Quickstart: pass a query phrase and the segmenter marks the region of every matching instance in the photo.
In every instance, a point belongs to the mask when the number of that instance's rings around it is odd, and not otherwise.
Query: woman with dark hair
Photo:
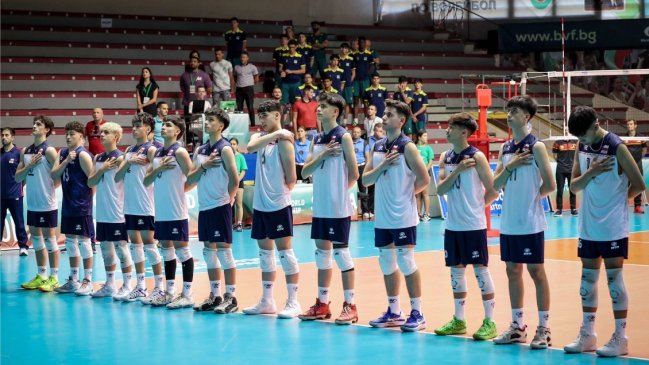
[[[159,89],[159,87],[154,79],[150,68],[144,67],[141,72],[141,77],[139,82],[136,87],[136,94],[137,112],[140,113],[145,112],[154,117],[157,116],[157,100]]]

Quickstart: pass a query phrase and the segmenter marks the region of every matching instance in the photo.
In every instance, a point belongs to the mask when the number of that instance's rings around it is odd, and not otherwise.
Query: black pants
[[[568,188],[570,188],[571,180],[571,172],[564,172],[556,171],[555,177],[556,177],[557,190],[556,197],[556,210],[563,210],[563,197],[564,185],[566,178],[568,183]],[[570,198],[569,196],[570,204],[570,209],[576,209],[576,195],[570,191]]]
[[[243,105],[245,101],[247,107],[250,120],[250,125],[255,126],[254,98],[254,89],[252,85],[247,87],[237,87],[235,95],[236,97],[237,111],[243,111]]]
[[[25,228],[23,205],[23,197],[18,198],[8,199],[1,199],[1,211],[2,209],[1,217],[2,223],[1,223],[3,235],[4,235],[6,214],[8,209],[15,224],[15,232],[19,247],[27,249],[28,248],[27,243],[28,237]]]
[[[634,197],[634,207],[638,207],[641,206],[642,200],[642,191],[641,193]],[[638,167],[640,171],[641,176],[643,176],[643,171],[642,160],[636,162]],[[644,182],[644,177],[643,180]]]
[[[359,165],[358,168],[359,174],[359,178],[357,181],[357,185],[359,193],[359,197],[361,208],[361,213],[370,213],[369,204],[370,198],[368,194],[368,188],[362,185],[362,176],[364,171],[365,165]]]

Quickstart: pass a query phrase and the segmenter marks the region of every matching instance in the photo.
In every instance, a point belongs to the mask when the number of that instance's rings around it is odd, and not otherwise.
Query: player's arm
[[[481,181],[485,189],[485,195],[484,200],[486,205],[490,205],[499,195],[499,192],[495,190],[493,186],[494,176],[491,170],[488,159],[486,157],[482,152],[477,152],[474,156],[476,163],[476,170]]]
[[[202,176],[203,172],[207,170],[202,165],[198,160],[198,147],[194,152],[192,168],[191,171],[187,177],[186,184],[186,191],[187,189],[191,190],[194,186],[199,181]]]
[[[459,165],[451,174],[447,174],[446,169],[445,163],[446,151],[440,155],[439,160],[439,169],[438,176],[437,191],[438,195],[443,195],[449,191],[452,188],[455,181],[459,175],[458,168],[459,170]]]
[[[428,186],[430,182],[430,177],[426,169],[426,167],[414,143],[407,143],[404,150],[404,155],[405,161],[412,172],[415,174],[416,178],[414,186],[414,193],[417,194],[425,190]]]
[[[175,157],[178,164],[183,174],[187,177],[192,169],[192,163],[191,159],[187,150],[181,147],[176,150]],[[184,190],[186,192],[192,190],[193,186],[186,184]]]
[[[421,108],[414,113],[413,114],[413,119],[415,119],[420,115],[426,112],[427,108],[427,106],[425,103]]]
[[[33,157],[29,165],[25,165],[24,162],[24,156],[25,148],[21,149],[21,150],[19,163],[14,177],[15,181],[19,183],[25,180],[26,176],[27,176],[28,172],[32,166],[31,166],[34,162],[34,161]]]
[[[381,173],[388,169],[392,163],[396,163],[399,157],[399,153],[390,151],[389,153],[385,154],[385,158],[376,166],[374,166],[373,160],[372,156],[373,152],[370,154],[370,158],[366,164],[366,166],[362,176],[362,184],[367,187],[375,184],[379,177]]]
[[[121,162],[115,175],[115,182],[119,182],[123,180],[127,172],[130,165],[130,162],[124,158],[123,158],[122,162]],[[129,152],[128,148],[126,152]]]
[[[324,153],[326,149],[322,153],[315,157],[313,151],[314,147],[314,143],[312,142],[309,147],[309,152],[306,159],[302,169],[302,176],[296,177],[299,179],[305,179],[312,175],[315,170],[320,163],[324,158]]]
[[[355,185],[359,177],[359,173],[357,164],[356,155],[354,151],[353,142],[351,135],[349,133],[345,133],[342,138],[342,142],[343,156],[345,161],[347,172],[347,177],[348,189]]]
[[[124,157],[123,155],[116,158],[111,158],[104,163],[100,169],[96,169],[94,168],[96,161],[96,155],[93,161],[93,168],[91,173],[88,177],[88,186],[92,187],[96,185],[100,182],[102,177],[106,171],[117,168],[119,166],[124,162]]]
[[[71,157],[74,152],[75,151],[69,151],[68,155],[65,160],[59,163],[60,159],[61,151],[58,152],[55,162],[51,171],[51,176],[53,180],[60,180],[61,177],[65,169],[70,161],[72,160]]]
[[[535,143],[533,147],[533,153],[536,164],[538,166],[540,174],[542,178],[543,182],[540,188],[540,196],[544,197],[556,190],[556,183],[554,175],[553,175],[546,147],[543,143]]]
[[[58,153],[54,147],[48,147],[45,152],[45,157],[50,165],[51,166],[55,166],[55,165],[58,161]],[[60,180],[55,180],[53,181],[54,185],[54,188],[58,188],[60,185]]]
[[[645,190],[645,186],[642,174],[641,174],[639,169],[628,149],[623,143],[617,147],[616,156],[618,163],[622,170],[622,172],[626,174],[630,182],[628,193],[628,198],[633,198]]]
[[[228,176],[228,192],[232,201],[236,196],[239,184],[239,179],[237,174],[237,170],[234,152],[232,148],[224,148],[221,154],[223,165],[225,169]]]
[[[251,136],[250,142],[248,143],[247,148],[250,153],[256,152],[277,139],[289,141],[292,145],[293,141],[293,135],[289,130],[280,129],[276,131],[262,136],[259,132]]]
[[[581,167],[579,161],[579,148],[576,148],[571,177],[570,191],[574,193],[584,190],[590,181],[595,177],[603,172],[610,171],[613,167],[613,160],[608,156],[599,160],[592,161],[586,171],[581,172]]]
[[[296,171],[295,164],[295,151],[294,146],[292,141],[282,139],[278,142],[278,146],[280,155],[280,159],[285,176],[285,182],[290,191],[295,185],[297,181]]]
[[[511,174],[511,170],[505,170],[502,159],[503,153],[503,149],[504,143],[499,150],[498,161],[496,169],[494,173],[494,180],[493,185],[494,189],[498,191],[504,187],[508,179]]]

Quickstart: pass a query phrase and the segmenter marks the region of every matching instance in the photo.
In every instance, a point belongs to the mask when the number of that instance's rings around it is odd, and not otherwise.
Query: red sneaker
[[[327,319],[331,318],[331,312],[329,308],[329,303],[321,303],[317,297],[316,303],[312,306],[304,313],[298,316],[299,319],[304,320],[308,320]]]
[[[634,213],[639,214],[644,214],[644,211],[641,206],[636,206],[634,210]]]
[[[347,325],[358,322],[358,318],[356,306],[355,304],[349,304],[345,302],[341,313],[339,317],[335,321],[336,324],[343,325]]]

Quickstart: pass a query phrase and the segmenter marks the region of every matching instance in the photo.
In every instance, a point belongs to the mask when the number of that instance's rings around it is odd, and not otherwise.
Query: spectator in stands
[[[302,98],[295,102],[293,106],[293,129],[296,136],[299,127],[303,127],[307,133],[307,139],[312,141],[316,134],[321,131],[321,125],[317,118],[318,102],[313,99],[314,95],[314,89],[310,86],[306,86]]]
[[[313,78],[311,74],[305,72],[303,80],[303,84],[298,87],[299,92],[299,96],[296,98],[301,98],[304,89],[307,85],[312,87],[314,91],[314,99],[317,99],[319,95],[319,89],[317,85],[313,82]]]
[[[141,71],[141,77],[139,82],[136,87],[136,100],[138,113],[146,112],[154,117],[157,113],[157,98],[159,90],[159,86],[154,79],[150,67],[144,67]]]
[[[408,79],[404,76],[400,76],[398,79],[397,89],[395,91],[393,95],[393,99],[396,100],[401,101],[408,105],[412,111],[413,91],[408,86]],[[412,118],[408,118],[403,128],[403,132],[413,140],[415,140],[415,131]]]
[[[299,83],[306,71],[306,66],[302,55],[297,52],[297,43],[295,40],[291,40],[288,45],[289,49],[288,53],[284,54],[281,62],[279,66],[280,74],[282,81],[281,85],[283,100],[284,104],[289,103],[293,104],[299,96]]]
[[[341,92],[345,85],[345,77],[344,79],[345,71],[339,67],[339,56],[333,53],[330,57],[329,67],[324,70],[325,77],[322,79],[325,80],[328,76],[333,88],[338,93],[342,96]]]
[[[94,108],[92,114],[93,119],[86,124],[85,129],[85,135],[88,142],[88,150],[94,155],[104,152],[104,148],[101,142],[101,138],[100,127],[105,123],[104,116],[102,108]]]
[[[314,63],[313,49],[311,45],[307,43],[307,37],[305,33],[301,32],[298,35],[298,44],[297,49],[298,53],[302,54],[304,58],[306,65],[306,73],[310,73]]]
[[[210,101],[206,100],[207,94],[205,87],[197,87],[197,93],[196,99],[190,102],[189,107],[189,114],[201,114],[208,110],[211,106]]]
[[[333,87],[332,79],[330,75],[326,75],[324,76],[322,86],[321,93],[324,94],[328,93],[339,94],[339,90]]]
[[[224,35],[225,40],[227,48],[227,54],[226,59],[234,66],[241,64],[241,56],[244,51],[247,51],[247,45],[246,34],[243,30],[239,28],[239,23],[238,18],[234,17],[230,19],[231,25],[231,29],[227,31]]]
[[[358,50],[353,55],[356,69],[355,73],[354,88],[354,92],[353,94],[355,98],[354,106],[356,106],[360,100],[363,100],[365,91],[370,85],[370,77],[373,73],[370,73],[370,67],[373,61],[372,53],[366,49],[366,39],[362,36],[358,38]]]
[[[342,43],[340,47],[339,62],[339,66],[344,72],[343,78],[344,82],[341,91],[346,103],[346,114],[351,116],[353,118],[355,114],[353,106],[353,83],[355,78],[356,68],[354,58],[350,54],[349,43]],[[365,131],[369,134],[371,132]]]
[[[284,55],[289,52],[288,42],[288,38],[284,33],[280,37],[280,46],[275,48],[272,56],[275,67],[275,77],[276,85],[281,87],[282,80],[280,72],[280,65],[282,62]]]
[[[352,139],[354,151],[356,157],[356,161],[359,173],[361,177],[370,154],[366,151],[367,141],[361,138],[362,131],[360,126],[354,126],[352,130]],[[361,179],[357,179],[358,195],[361,204],[361,213],[365,219],[369,219],[369,208],[367,196],[367,188],[362,183]]]
[[[373,133],[368,139],[368,143],[366,145],[366,153],[368,160],[372,155],[372,151],[375,143],[380,140],[384,138],[383,122],[379,123],[376,123],[372,129]],[[367,216],[363,215],[363,219],[372,219],[374,216],[374,205],[375,185],[367,186],[367,200],[368,208],[369,212]]]
[[[629,98],[624,90],[625,82],[621,77],[616,77],[613,85],[613,89],[611,92],[608,96],[610,98],[621,103],[625,103],[626,104]]]
[[[162,127],[164,119],[169,113],[169,107],[165,100],[157,103],[157,114],[154,120],[155,123],[153,131],[153,137],[154,141],[159,143],[164,144],[164,140],[161,134]]]
[[[281,106],[281,123],[284,128],[288,129],[292,118],[288,118],[291,113],[291,104],[282,104],[282,90],[278,87],[274,87],[271,95],[273,100],[277,101]]]
[[[383,122],[383,118],[376,116],[377,109],[375,105],[370,105],[367,109],[367,113],[365,119],[363,123],[368,140],[373,133],[375,125]]]
[[[577,141],[573,140],[558,140],[553,143],[552,150],[557,165],[555,171],[555,175],[557,187],[556,194],[556,205],[554,215],[556,217],[562,217],[564,184],[567,179],[567,186],[570,194],[569,198],[571,213],[574,217],[579,214],[576,208],[576,196],[570,189],[571,179],[575,153],[577,146]]]
[[[191,50],[188,57],[188,60],[191,60],[193,58],[201,59],[199,50]],[[186,63],[185,66],[185,72],[190,72],[192,71],[192,67],[190,63]],[[205,64],[204,66],[202,62],[200,62],[198,68],[202,71],[206,71]]]
[[[285,27],[284,32],[286,35],[289,41],[292,40],[297,40],[296,38],[294,29],[292,25],[289,25]]]
[[[232,63],[224,58],[224,52],[220,49],[215,49],[215,61],[210,63],[210,68],[212,76],[213,87],[212,98],[214,106],[220,107],[220,101],[229,101],[234,90],[233,66]]]
[[[318,21],[311,22],[311,27],[313,32],[308,36],[308,41],[311,45],[313,49],[314,61],[313,67],[311,71],[311,75],[314,76],[319,72],[320,78],[324,77],[324,70],[327,64],[326,55],[326,49],[328,45],[327,34],[323,33],[321,29],[323,23]]]
[[[411,108],[413,112],[413,118],[416,124],[416,130],[425,130],[427,122],[427,114],[428,98],[426,93],[423,89],[423,79],[415,79],[415,90],[413,94],[413,99],[411,104]]]
[[[649,142],[645,141],[636,141],[630,140],[625,142],[629,151],[630,152],[640,171],[641,175],[643,175],[642,159],[646,151],[646,147],[649,147]],[[637,136],[637,124],[635,120],[631,119],[632,120],[627,121],[627,136],[632,137]],[[644,212],[641,205],[642,199],[642,193],[634,197],[634,212],[637,214],[643,214]]]
[[[19,248],[19,256],[28,256],[28,247],[27,243],[28,239],[24,221],[23,194],[23,183],[15,181],[16,171],[20,162],[21,150],[14,145],[15,129],[8,127],[2,127],[1,134],[2,139],[1,162],[1,187],[0,191],[1,205],[1,223],[3,236],[5,231],[5,222],[7,210],[8,210],[12,218],[15,228],[15,232]]]
[[[428,143],[428,136],[426,130],[422,129],[417,131],[416,137],[416,146],[430,176],[434,158],[434,153],[431,147]],[[427,188],[425,190],[416,195],[417,207],[420,221],[426,222],[431,220],[430,214],[430,199]],[[423,210],[422,207],[422,202],[423,204]]]
[[[182,74],[180,80],[180,88],[183,94],[183,99],[184,113],[186,120],[189,114],[189,105],[191,101],[196,100],[197,96],[197,91],[199,87],[204,87],[208,95],[211,95],[212,91],[212,83],[209,75],[205,72],[199,69],[200,59],[194,55],[189,62],[192,71],[187,71]]]
[[[628,104],[640,110],[649,111],[649,79],[645,79],[644,81],[639,80],[636,82],[634,90],[629,99],[627,103]],[[645,86],[643,88],[643,81]]]
[[[241,64],[234,67],[234,75],[236,83],[236,93],[237,110],[243,113],[244,100],[248,109],[251,126],[255,126],[254,99],[254,84],[259,82],[259,73],[256,66],[250,63],[249,62],[249,56],[247,51],[243,51],[241,55]]]
[[[302,180],[302,170],[307,158],[312,141],[307,138],[306,129],[301,126],[297,128],[296,138],[294,143],[295,145],[295,152],[296,172],[298,180]],[[304,178],[303,182],[310,183],[310,177],[309,177],[305,179]]]
[[[376,50],[372,49],[371,45],[371,41],[368,37],[365,40],[365,49],[369,50],[372,56],[372,63],[370,64],[370,68],[369,73],[372,74],[378,72],[379,68],[380,59],[380,55]]]
[[[233,137],[229,141],[235,153],[235,160],[237,168],[237,172],[239,180],[239,187],[238,187],[235,199],[235,203],[233,207],[235,211],[234,218],[235,216],[235,221],[234,230],[240,233],[243,229],[242,221],[243,215],[243,200],[244,182],[244,178],[248,168],[247,163],[244,156],[240,153],[238,148],[239,142],[237,138]]]
[[[383,116],[385,109],[385,101],[387,97],[387,92],[386,88],[380,85],[380,75],[376,73],[372,75],[372,84],[364,90],[364,104],[366,109],[371,105],[376,106],[377,110],[377,115],[381,117]]]

